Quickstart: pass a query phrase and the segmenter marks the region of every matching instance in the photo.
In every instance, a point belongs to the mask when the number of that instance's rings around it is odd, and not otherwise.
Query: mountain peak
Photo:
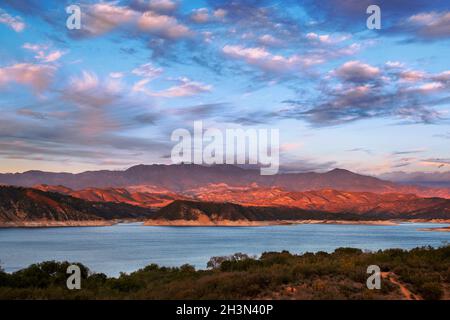
[[[326,173],[331,173],[348,174],[355,174],[354,172],[344,169],[339,168],[335,168],[331,170]]]

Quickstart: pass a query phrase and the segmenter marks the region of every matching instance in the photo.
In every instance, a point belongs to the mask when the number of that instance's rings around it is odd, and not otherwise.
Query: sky
[[[78,172],[89,170],[124,169],[136,164],[171,163],[170,152],[174,144],[169,137],[176,128],[192,129],[194,120],[202,120],[205,127],[226,128],[274,128],[280,130],[281,168],[286,171],[325,171],[338,167],[361,173],[379,175],[391,172],[426,172],[438,174],[450,171],[450,3],[446,1],[399,0],[383,1],[368,0],[230,1],[125,0],[121,1],[26,1],[0,0],[0,172],[19,172],[34,170]],[[73,4],[81,8],[81,26],[79,30],[66,28],[66,7]],[[367,29],[367,6],[377,4],[381,10],[381,30]]]

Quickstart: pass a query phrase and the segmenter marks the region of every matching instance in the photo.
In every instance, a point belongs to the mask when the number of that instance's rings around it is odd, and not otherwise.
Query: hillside
[[[246,206],[269,206],[276,207],[283,206],[299,208],[306,210],[321,211],[336,213],[347,213],[364,214],[377,213],[382,214],[389,213],[395,215],[432,212],[439,213],[450,213],[450,200],[441,198],[422,198],[413,194],[385,193],[381,194],[368,192],[353,192],[328,189],[300,192],[287,191],[280,188],[230,188],[226,186],[215,186],[190,191],[194,194],[195,199],[199,201],[214,202],[230,202],[240,204]]]
[[[158,190],[155,188],[149,189],[148,187],[114,188],[89,188],[78,190],[73,190],[67,187],[63,186],[36,185],[32,187],[44,191],[56,192],[60,193],[89,201],[105,202],[124,203],[141,207],[158,208],[165,206],[177,199],[186,199],[181,195],[173,193],[166,189]]]
[[[100,224],[116,219],[134,219],[147,217],[152,214],[152,210],[144,208],[123,204],[104,202],[91,202],[69,196],[51,192],[46,192],[34,189],[17,187],[8,187],[2,186],[0,189],[0,226],[55,225],[64,225],[65,222],[69,225],[81,225],[96,221]]]

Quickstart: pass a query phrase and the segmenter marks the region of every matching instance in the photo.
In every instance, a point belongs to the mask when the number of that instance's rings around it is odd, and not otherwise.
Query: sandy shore
[[[201,227],[212,226],[249,227],[253,227],[277,225],[312,224],[358,225],[366,225],[393,226],[402,223],[439,223],[441,224],[450,223],[450,220],[436,219],[425,220],[423,219],[399,220],[378,220],[364,221],[342,220],[286,220],[264,221],[232,220],[226,220],[214,221],[202,219],[203,220],[165,220],[161,219],[155,220],[148,220],[144,221],[135,219],[129,219],[125,220],[97,220],[75,221],[52,221],[44,220],[28,221],[0,222],[0,228],[38,228],[61,227],[87,227],[110,226],[120,223],[125,223],[144,222],[143,225],[148,226],[180,226]],[[450,232],[450,225],[449,227],[429,228],[418,229],[424,231],[431,231]]]
[[[423,231],[427,231],[444,232],[450,232],[450,225],[449,227],[433,228],[425,228],[419,229],[417,230]]]
[[[24,221],[4,222],[0,222],[0,228],[39,228],[62,227],[91,227],[106,226],[110,226],[114,225],[118,223],[129,223],[141,221],[142,220],[100,220],[70,221],[57,221],[39,220],[34,221]]]
[[[450,220],[442,219],[414,219],[384,220],[371,220],[366,221],[362,220],[358,221],[350,220],[286,220],[264,221],[259,221],[237,220],[236,221],[228,220],[213,221],[204,219],[198,220],[170,220],[159,219],[155,220],[146,220],[144,223],[145,226],[191,226],[195,227],[208,226],[243,226],[241,227],[256,226],[283,225],[304,224],[329,224],[352,225],[368,225],[391,226],[398,225],[401,223],[435,223],[446,224],[450,223]],[[444,229],[446,230],[429,230],[432,231],[450,231],[445,228],[436,228],[437,229]],[[434,228],[428,228],[431,229],[436,229]]]
[[[399,221],[384,220],[366,221],[329,220],[286,220],[264,221],[255,221],[239,220],[233,221],[229,220],[211,221],[178,220],[165,220],[160,219],[156,220],[146,220],[144,223],[145,226],[190,226],[194,227],[209,226],[233,226],[240,227],[259,226],[282,225],[305,224],[331,224],[354,225],[398,225]]]
[[[159,219],[157,220],[146,220],[144,223],[145,226],[190,226],[194,227],[217,226],[232,226],[237,227],[260,226],[278,225],[293,224],[280,221],[258,221],[236,220],[235,221],[229,220],[214,221],[210,221],[184,220],[165,220]]]

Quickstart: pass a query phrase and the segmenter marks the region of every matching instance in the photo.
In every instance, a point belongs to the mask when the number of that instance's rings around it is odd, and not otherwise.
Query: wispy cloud
[[[148,88],[147,85],[151,79],[146,78],[135,83],[132,90],[135,92],[141,92],[154,97],[176,98],[196,95],[202,93],[210,92],[213,86],[193,81],[185,77],[179,78],[173,79],[171,80],[177,83],[177,84],[166,89],[158,91],[154,91]]]
[[[272,54],[264,48],[260,47],[244,47],[240,45],[225,45],[222,50],[225,55],[234,59],[242,60],[249,64],[257,67],[264,71],[268,71],[276,73],[290,72],[293,73],[297,72],[300,73],[302,67],[308,67],[323,63],[324,61],[321,57],[312,55],[310,56],[305,56],[295,55],[284,57],[286,56]]]
[[[50,63],[55,62],[61,58],[66,52],[65,52],[61,50],[52,50],[46,45],[33,44],[29,43],[24,43],[23,48],[31,51],[35,53],[35,58],[39,61],[45,63]]]
[[[154,65],[150,63],[146,63],[134,69],[133,69],[132,73],[138,76],[140,76],[148,79],[152,79],[162,74],[163,70],[163,69],[158,67],[152,66]]]
[[[13,16],[7,13],[7,12],[0,8],[0,23],[4,24],[8,26],[16,32],[21,32],[25,29],[26,25],[22,18],[18,16]]]

